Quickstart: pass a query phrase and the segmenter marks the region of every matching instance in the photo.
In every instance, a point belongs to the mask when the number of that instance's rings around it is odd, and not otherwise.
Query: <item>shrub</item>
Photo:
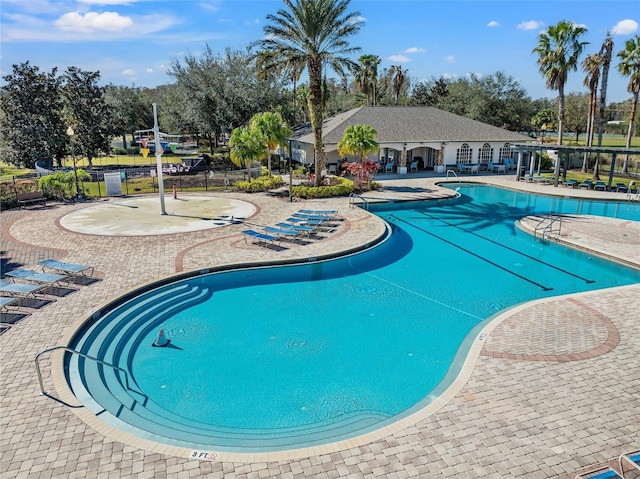
[[[268,190],[280,187],[283,183],[282,177],[278,175],[274,175],[270,176],[264,175],[257,178],[250,182],[242,180],[233,184],[238,189],[245,192],[255,192],[268,191]]]
[[[301,198],[320,198],[346,196],[354,191],[354,182],[345,178],[335,178],[335,184],[319,186],[320,187],[301,185],[292,186],[292,195]]]

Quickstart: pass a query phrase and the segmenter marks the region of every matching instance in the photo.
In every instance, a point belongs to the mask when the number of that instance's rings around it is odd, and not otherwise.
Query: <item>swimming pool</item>
[[[446,386],[460,364],[455,358],[466,354],[461,345],[487,318],[507,307],[536,298],[640,282],[639,272],[556,245],[543,244],[515,228],[514,221],[526,215],[548,212],[598,214],[640,220],[638,204],[600,204],[531,195],[481,186],[464,185],[458,200],[379,206],[375,212],[389,222],[394,234],[373,249],[338,260],[277,268],[258,268],[198,276],[147,291],[87,325],[70,346],[122,368],[126,373],[74,356],[68,359],[68,380],[80,401],[104,421],[130,433],[166,444],[209,450],[257,452],[306,447],[357,436],[394,422],[429,403]],[[151,347],[161,326],[171,340],[169,348]]]

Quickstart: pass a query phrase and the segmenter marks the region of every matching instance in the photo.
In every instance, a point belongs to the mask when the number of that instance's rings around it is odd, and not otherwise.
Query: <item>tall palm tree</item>
[[[393,66],[392,65],[391,69],[393,73],[393,83],[392,87],[394,94],[394,102],[396,106],[398,105],[400,93],[405,85],[406,81],[407,70],[403,69],[401,65]]]
[[[577,70],[578,60],[588,42],[581,42],[580,37],[587,32],[586,28],[564,20],[557,24],[549,27],[547,31],[540,33],[538,46],[532,51],[540,56],[537,61],[540,71],[546,78],[546,85],[548,89],[558,90],[558,144],[561,145],[564,131],[564,120],[565,98],[564,88],[567,80],[568,72]]]
[[[326,63],[339,74],[344,74],[345,68],[353,70],[355,63],[346,57],[360,49],[349,45],[348,38],[357,33],[362,25],[359,12],[346,12],[351,0],[283,0],[287,9],[280,9],[275,15],[269,14],[266,19],[271,22],[264,27],[265,37],[255,43],[263,50],[275,52],[282,58],[286,58],[297,64],[305,64],[308,72],[309,80],[309,105],[311,125],[314,137],[315,168],[316,172],[316,187],[321,184],[322,179],[319,173],[324,168],[325,156],[322,143],[322,125],[324,117],[322,79],[323,67]]]
[[[607,32],[607,36],[600,50],[599,54],[602,58],[601,90],[598,120],[598,141],[597,145],[599,148],[602,144],[602,139],[604,127],[604,119],[606,104],[606,97],[608,82],[608,75],[613,53],[613,41],[609,32]],[[599,180],[599,176],[600,154],[598,153],[594,166],[593,176],[593,180]]]
[[[371,100],[371,105],[376,106],[377,94],[377,88],[378,66],[381,62],[381,60],[378,56],[370,54],[360,56],[358,68],[356,68],[355,81],[359,88],[366,98],[366,104],[369,105]]]
[[[626,41],[624,49],[616,54],[620,59],[618,66],[618,70],[622,75],[630,78],[627,87],[627,91],[632,94],[632,102],[625,148],[630,149],[634,128],[634,124],[640,90],[640,36],[636,35],[634,39],[630,39]],[[628,165],[629,155],[625,155],[625,158],[622,170],[624,174],[628,173]]]
[[[271,175],[271,154],[275,152],[278,146],[286,147],[286,141],[292,134],[291,130],[284,121],[280,113],[276,112],[263,112],[253,116],[250,121],[250,127],[259,130],[265,142],[268,160],[267,166],[269,175]]]
[[[597,105],[597,91],[600,75],[600,68],[602,61],[600,54],[588,54],[582,62],[582,68],[587,74],[583,82],[584,85],[589,88],[590,95],[589,102],[588,122],[587,127],[587,147],[592,147],[593,141],[594,129]],[[587,163],[589,155],[585,152],[583,161],[582,170],[583,174],[587,172]]]
[[[229,142],[230,148],[230,158],[233,163],[240,167],[245,167],[247,170],[250,183],[251,181],[251,165],[254,161],[258,161],[263,158],[268,154],[267,144],[265,139],[259,129],[248,127],[240,127],[233,130],[230,136]]]

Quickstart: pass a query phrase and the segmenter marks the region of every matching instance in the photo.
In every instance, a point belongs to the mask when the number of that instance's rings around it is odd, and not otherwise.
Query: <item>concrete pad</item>
[[[232,198],[216,197],[182,196],[178,198],[165,198],[165,214],[161,214],[161,205],[159,197],[149,197],[129,199],[109,199],[99,204],[80,209],[66,215],[60,219],[60,225],[68,230],[86,234],[110,236],[142,236],[172,234],[204,230],[232,224],[234,219],[245,219],[255,214],[257,208],[250,203]]]

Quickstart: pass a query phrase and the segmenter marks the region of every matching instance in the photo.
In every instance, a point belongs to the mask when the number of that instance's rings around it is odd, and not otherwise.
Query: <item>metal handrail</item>
[[[368,211],[369,207],[369,202],[363,197],[354,193],[350,193],[349,198],[349,203],[351,207],[355,207],[356,205],[355,200],[358,199],[364,204],[364,209]]]
[[[559,225],[557,231],[557,235],[561,233],[562,217],[551,214],[547,214],[536,226],[534,232],[534,238],[538,237],[538,231],[541,226],[548,220],[550,220],[548,224],[544,225],[544,228],[542,228],[540,236],[543,240],[551,233],[556,232],[552,230],[553,225],[557,222]]]
[[[454,170],[452,170],[448,169],[446,173],[446,177],[448,180],[449,176],[449,173],[452,173],[456,179],[458,179],[459,184],[461,184],[461,180],[460,179]]]
[[[41,394],[46,396],[53,397],[45,391],[44,384],[40,367],[39,360],[42,355],[57,350],[64,350],[70,353],[75,354],[86,359],[92,360],[98,363],[112,368],[113,369],[123,373],[125,378],[125,385],[126,389],[137,393],[147,397],[144,393],[131,389],[129,382],[129,376],[126,370],[112,364],[65,346],[58,346],[46,349],[40,352],[36,355],[35,360]]]

